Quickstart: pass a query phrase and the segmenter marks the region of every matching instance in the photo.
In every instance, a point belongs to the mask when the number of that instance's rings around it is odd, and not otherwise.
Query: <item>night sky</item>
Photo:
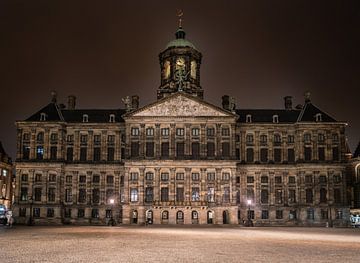
[[[349,123],[347,133],[352,151],[360,140],[360,21],[360,1],[309,1],[303,0],[265,1],[201,1],[197,0],[179,1],[106,1],[0,0],[0,84],[1,95],[0,112],[0,139],[9,155],[15,156],[16,136],[15,121],[26,118],[50,102],[50,90],[58,91],[58,101],[66,104],[68,94],[77,95],[77,108],[124,108],[121,99],[127,95],[139,94],[141,106],[156,100],[156,91],[160,83],[160,70],[158,54],[174,36],[178,24],[176,14],[180,7],[184,12],[183,27],[187,34],[186,38],[192,42],[203,55],[201,70],[201,82],[206,100],[217,105],[221,105],[221,96],[227,94],[236,97],[237,108],[283,108],[283,96],[290,95],[294,96],[293,105],[304,103],[303,94],[309,89],[314,104],[337,119]]]

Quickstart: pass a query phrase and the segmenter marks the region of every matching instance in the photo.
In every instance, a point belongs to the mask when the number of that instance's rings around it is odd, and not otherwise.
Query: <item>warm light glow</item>
[[[110,199],[109,202],[110,204],[114,204],[115,202],[115,200],[114,199]]]
[[[247,200],[247,204],[250,205],[251,205],[252,200],[251,202],[251,200]]]

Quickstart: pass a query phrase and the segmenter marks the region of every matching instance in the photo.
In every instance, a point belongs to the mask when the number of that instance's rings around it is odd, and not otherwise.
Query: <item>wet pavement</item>
[[[1,255],[0,262],[4,263],[9,262],[290,262],[360,262],[360,229],[324,228],[298,228],[276,227],[256,228],[230,227],[179,227],[149,226],[145,227],[127,226],[108,227],[84,226],[15,226],[11,229],[0,225],[0,249]]]

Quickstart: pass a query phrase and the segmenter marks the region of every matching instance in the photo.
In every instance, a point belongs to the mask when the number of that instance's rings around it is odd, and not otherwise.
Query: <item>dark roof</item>
[[[360,157],[360,141],[354,153],[353,157],[355,158]]]
[[[1,140],[0,143],[0,161],[3,162],[10,164],[11,164],[11,159],[7,154],[4,149]]]
[[[57,104],[52,102],[53,103],[50,103],[46,106],[25,120],[28,121],[40,121],[40,117],[41,113],[45,113],[46,115],[46,121],[60,121],[62,120],[61,115],[61,113]]]
[[[74,110],[63,110],[61,111],[65,121],[68,122],[82,122],[83,120],[83,116],[84,114],[88,115],[88,122],[91,123],[107,123],[109,122],[110,114],[114,114],[115,116],[115,122],[124,122],[122,115],[127,111],[123,109],[76,109]]]
[[[336,122],[336,120],[332,117],[318,108],[310,102],[309,102],[305,104],[299,116],[298,122],[312,122],[316,120],[316,114],[320,113],[321,115],[321,122]]]
[[[294,123],[296,122],[300,112],[300,110],[287,110],[259,109],[236,109],[236,114],[240,116],[239,117],[238,122],[246,122],[246,117],[247,115],[251,115],[251,122],[270,123],[274,122],[273,121],[273,117],[274,115],[278,115],[278,119],[279,123]]]

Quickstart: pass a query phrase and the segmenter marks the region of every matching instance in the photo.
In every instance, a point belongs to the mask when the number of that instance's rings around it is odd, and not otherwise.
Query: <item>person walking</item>
[[[13,223],[12,211],[10,210],[9,209],[6,213],[7,222],[7,226],[12,227]]]

